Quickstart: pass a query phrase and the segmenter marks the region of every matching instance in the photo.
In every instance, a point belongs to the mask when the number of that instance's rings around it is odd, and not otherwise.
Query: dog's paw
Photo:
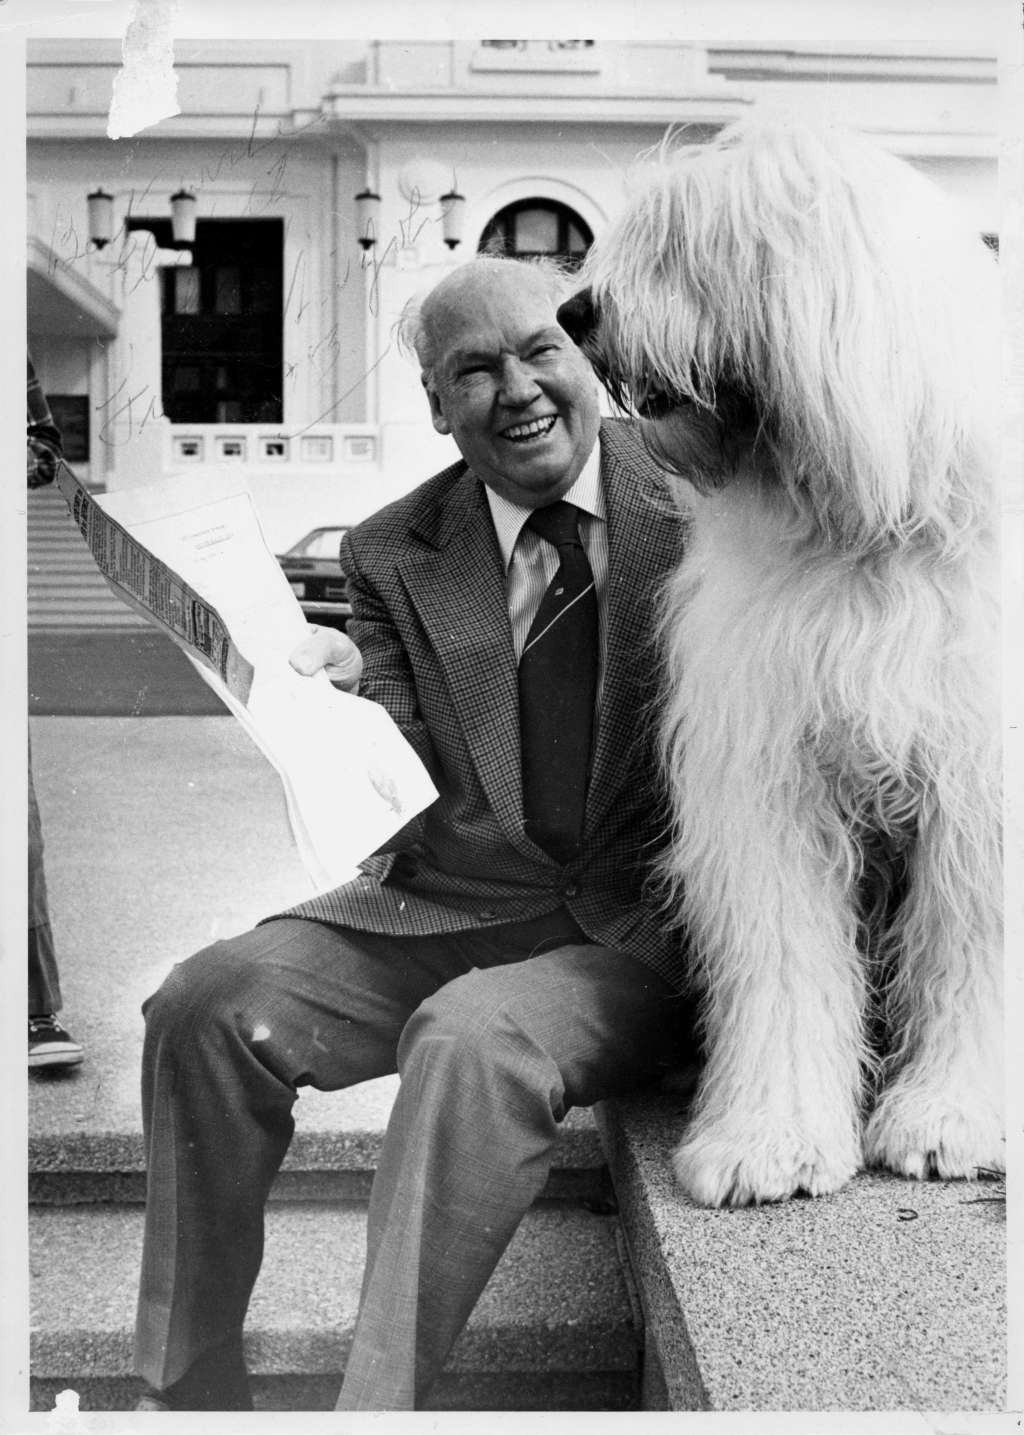
[[[674,1152],[673,1171],[680,1186],[691,1199],[702,1206],[739,1206],[781,1201],[799,1193],[816,1196],[834,1192],[847,1182],[860,1167],[860,1148],[854,1132],[838,1132],[829,1137],[812,1138],[793,1127],[768,1128],[763,1119],[744,1124],[734,1121],[704,1125],[691,1131]]]
[[[1005,1142],[1001,1117],[996,1102],[963,1086],[951,1091],[932,1091],[923,1087],[896,1087],[883,1094],[865,1129],[865,1149],[868,1165],[883,1167],[906,1177],[925,1179],[933,1175],[944,1179],[976,1177],[980,1170],[1005,1171]]]

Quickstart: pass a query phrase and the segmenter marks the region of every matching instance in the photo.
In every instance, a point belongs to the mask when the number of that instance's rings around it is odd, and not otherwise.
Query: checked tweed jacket
[[[430,772],[440,794],[436,802],[363,866],[360,877],[285,913],[363,930],[411,935],[454,931],[535,917],[565,905],[593,942],[634,954],[682,990],[685,982],[681,938],[663,930],[644,886],[650,857],[660,842],[665,823],[647,727],[658,674],[652,639],[653,608],[659,583],[680,558],[685,526],[631,424],[611,419],[601,427],[601,472],[607,508],[609,559],[605,672],[581,853],[569,867],[561,867],[523,833],[517,679],[501,558],[482,483],[460,461],[349,532],[340,553],[354,612],[348,630],[364,657],[360,693],[387,708]]]

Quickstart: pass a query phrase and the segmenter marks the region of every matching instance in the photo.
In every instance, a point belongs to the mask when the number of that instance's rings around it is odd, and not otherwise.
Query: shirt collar
[[[522,529],[533,510],[513,503],[485,485],[485,491],[506,571],[509,566]],[[563,500],[574,504],[589,515],[602,521],[606,520],[606,508],[600,478],[600,442],[596,442],[575,482],[563,496]]]

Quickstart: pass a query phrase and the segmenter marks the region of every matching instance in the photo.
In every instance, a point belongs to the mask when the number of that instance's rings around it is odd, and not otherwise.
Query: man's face
[[[485,484],[510,501],[529,508],[544,507],[561,497],[575,481],[596,441],[600,423],[596,381],[584,357],[557,322],[554,305],[537,276],[510,263],[509,272],[467,275],[433,311],[430,322],[435,358],[432,381],[427,388],[435,430],[452,436],[470,467]]]

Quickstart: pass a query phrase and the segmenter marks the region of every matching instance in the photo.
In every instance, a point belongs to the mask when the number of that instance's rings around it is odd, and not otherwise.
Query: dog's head
[[[631,375],[622,368],[623,351],[611,341],[612,326],[604,322],[592,289],[586,286],[559,307],[558,320],[586,356],[615,407],[640,419],[645,442],[654,459],[664,468],[684,478],[701,491],[728,482],[743,451],[755,442],[760,420],[754,401],[737,386],[723,380],[709,389],[702,385],[700,373],[691,370],[691,386],[685,391],[672,387],[672,382],[647,365]]]
[[[977,235],[968,235],[944,197],[915,170],[856,137],[783,123],[743,122],[707,144],[666,145],[636,170],[626,208],[592,248],[581,275],[584,289],[560,309],[560,320],[584,350],[613,398],[639,415],[653,455],[701,487],[726,482],[744,460],[780,484],[831,540],[852,544],[909,539],[926,527],[949,536],[979,507],[976,440],[993,349],[991,260]]]

